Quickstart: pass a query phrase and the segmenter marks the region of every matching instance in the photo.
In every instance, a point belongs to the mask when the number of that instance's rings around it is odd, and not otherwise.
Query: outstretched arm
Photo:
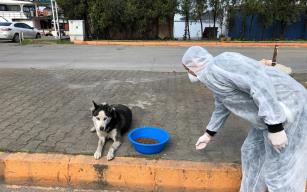
[[[223,126],[226,120],[230,113],[230,112],[224,105],[216,95],[215,98],[215,108],[214,112],[213,112],[209,123],[207,126],[207,127],[206,131],[212,136]]]
[[[197,150],[204,149],[211,140],[211,139],[216,133],[219,128],[221,128],[226,120],[230,113],[229,111],[223,104],[217,96],[215,96],[215,109],[213,113],[212,114],[210,121],[204,134],[200,137],[199,138],[196,144],[196,148]]]

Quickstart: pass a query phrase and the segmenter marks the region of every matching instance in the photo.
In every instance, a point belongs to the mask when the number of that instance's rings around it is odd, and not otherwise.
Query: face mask
[[[191,82],[194,83],[199,81],[199,79],[195,76],[194,76],[189,73],[188,72],[188,76]]]

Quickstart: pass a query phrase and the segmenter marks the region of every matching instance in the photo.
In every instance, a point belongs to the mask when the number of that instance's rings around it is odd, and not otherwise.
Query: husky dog
[[[110,105],[106,103],[97,104],[93,101],[94,108],[92,108],[92,118],[94,126],[91,130],[92,132],[96,132],[99,138],[97,150],[94,154],[94,159],[99,159],[102,154],[102,149],[106,140],[106,139],[110,138],[114,141],[109,150],[107,156],[107,160],[111,160],[114,158],[114,154],[121,144],[121,136],[128,131],[131,125],[132,119],[132,112],[127,106],[119,104]]]

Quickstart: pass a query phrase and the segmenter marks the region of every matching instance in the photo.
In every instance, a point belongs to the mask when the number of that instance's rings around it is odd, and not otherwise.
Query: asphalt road
[[[183,71],[181,64],[181,58],[187,47],[154,47],[132,46],[113,46],[59,45],[32,45],[20,46],[17,44],[5,42],[0,42],[0,68],[18,68],[65,69],[99,69],[124,70],[165,71],[163,72],[176,71]],[[282,47],[279,49],[278,62],[291,67],[295,73],[307,73],[307,48],[288,48]],[[231,47],[208,47],[208,49],[213,55],[217,55],[222,52],[229,51],[238,52],[256,59],[263,59],[261,58],[271,59],[273,48]]]

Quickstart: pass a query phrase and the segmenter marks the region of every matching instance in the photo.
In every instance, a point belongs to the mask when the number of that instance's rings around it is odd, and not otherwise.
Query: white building
[[[55,0],[23,0],[25,1],[19,0],[0,0],[0,22],[5,22],[9,21],[14,22],[20,22],[28,24],[29,26],[34,27],[40,30],[42,34],[49,35],[58,36],[64,32],[65,28],[68,29],[68,22],[61,17],[59,17],[59,9]]]
[[[27,24],[33,27],[37,27],[35,25],[35,19],[36,13],[35,5],[31,2],[24,1],[10,0],[0,0],[0,18],[2,18],[2,20],[11,21],[22,22]]]

